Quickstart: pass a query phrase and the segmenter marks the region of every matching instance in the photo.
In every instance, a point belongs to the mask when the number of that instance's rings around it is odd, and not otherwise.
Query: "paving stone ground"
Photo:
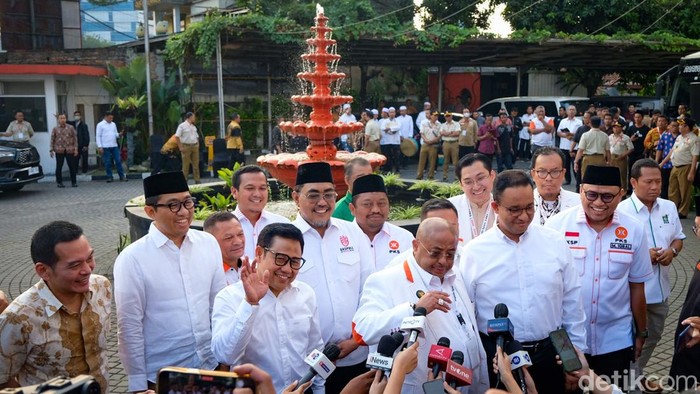
[[[128,234],[128,225],[123,212],[123,206],[127,200],[142,193],[142,183],[137,179],[126,183],[114,182],[109,184],[103,181],[79,181],[79,187],[58,189],[50,178],[45,182],[29,185],[17,193],[0,193],[0,233],[2,237],[0,249],[0,287],[13,299],[37,281],[29,253],[29,243],[32,233],[41,226],[53,220],[69,220],[82,226],[95,252],[97,264],[96,273],[112,278],[112,270],[120,234]],[[695,263],[700,255],[700,241],[691,236],[692,219],[684,219],[683,226],[688,238],[680,255],[671,266],[672,293],[669,300],[670,310],[663,338],[648,365],[647,372],[662,375],[668,372],[673,352],[673,333]],[[117,354],[116,323],[113,322],[108,340],[111,376],[110,383],[112,393],[126,393],[126,378]],[[415,165],[411,165],[401,173],[407,179],[415,178]],[[525,162],[516,162],[516,168],[526,168]],[[451,173],[450,180],[455,177]]]

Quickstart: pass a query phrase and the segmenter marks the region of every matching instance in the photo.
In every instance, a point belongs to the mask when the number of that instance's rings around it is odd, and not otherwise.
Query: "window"
[[[23,111],[25,120],[31,123],[35,132],[48,131],[46,115],[46,102],[44,94],[44,81],[0,81],[0,131],[5,131],[10,122],[14,120],[15,112],[19,110]]]

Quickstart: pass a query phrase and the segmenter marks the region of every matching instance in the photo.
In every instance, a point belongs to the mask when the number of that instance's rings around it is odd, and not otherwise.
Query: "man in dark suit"
[[[88,170],[88,162],[90,138],[88,127],[82,118],[80,111],[74,111],[74,120],[67,123],[73,126],[77,133],[78,140],[79,162],[81,165],[81,170],[84,175]]]

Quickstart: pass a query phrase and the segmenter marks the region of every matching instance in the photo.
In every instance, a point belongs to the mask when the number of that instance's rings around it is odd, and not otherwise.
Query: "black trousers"
[[[523,350],[529,352],[533,365],[527,369],[535,383],[538,393],[543,394],[561,394],[565,392],[565,380],[563,368],[556,363],[556,352],[551,342],[548,338],[537,342],[537,345],[527,342],[523,343]],[[496,374],[493,371],[492,365],[496,352],[496,341],[485,334],[481,333],[480,334],[489,365],[488,371],[489,373],[490,387],[495,388],[498,383]]]
[[[615,384],[624,391],[628,390],[631,382],[629,382],[630,363],[632,362],[634,354],[633,348],[631,347],[604,354],[593,356],[589,354],[585,355],[589,365],[590,369],[594,370],[598,376],[604,376],[608,378],[610,382]]]
[[[62,185],[63,181],[62,173],[64,161],[66,161],[68,165],[70,175],[71,183],[76,185],[77,181],[76,178],[78,161],[78,157],[72,154],[58,153],[55,154],[56,160],[56,180],[57,184]]]
[[[368,371],[364,362],[349,366],[341,367],[337,367],[334,372],[330,375],[325,384],[325,392],[328,394],[339,394],[350,380]]]
[[[383,155],[387,156],[387,161],[385,165],[385,171],[392,171],[398,174],[400,169],[399,166],[399,160],[400,146],[395,144],[387,144],[383,145],[379,145]]]
[[[83,151],[83,148],[79,148],[79,155],[78,160],[81,165],[81,172],[84,174],[88,172],[88,162],[89,152],[87,149]]]
[[[573,168],[572,167],[572,159],[570,155],[570,150],[564,150],[562,149],[565,158],[564,165],[564,169],[566,170],[565,175],[565,181],[568,185],[571,181],[571,176]]]
[[[241,167],[245,165],[245,156],[241,149],[228,149],[230,156],[229,168],[233,168],[233,167],[236,163],[240,163]]]
[[[467,154],[476,152],[475,146],[461,146],[460,144],[458,154],[460,159],[466,155]]]
[[[665,169],[667,168],[661,168],[662,178],[662,187],[660,195],[662,199],[668,199],[668,193],[671,168]]]

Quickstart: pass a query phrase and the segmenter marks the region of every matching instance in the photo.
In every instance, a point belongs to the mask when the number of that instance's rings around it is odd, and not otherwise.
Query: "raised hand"
[[[263,298],[269,289],[269,279],[270,273],[267,269],[261,276],[257,269],[257,259],[250,263],[248,257],[244,256],[242,259],[242,263],[240,269],[240,276],[243,286],[245,294],[245,298],[248,303],[252,305],[257,305],[259,300]]]

